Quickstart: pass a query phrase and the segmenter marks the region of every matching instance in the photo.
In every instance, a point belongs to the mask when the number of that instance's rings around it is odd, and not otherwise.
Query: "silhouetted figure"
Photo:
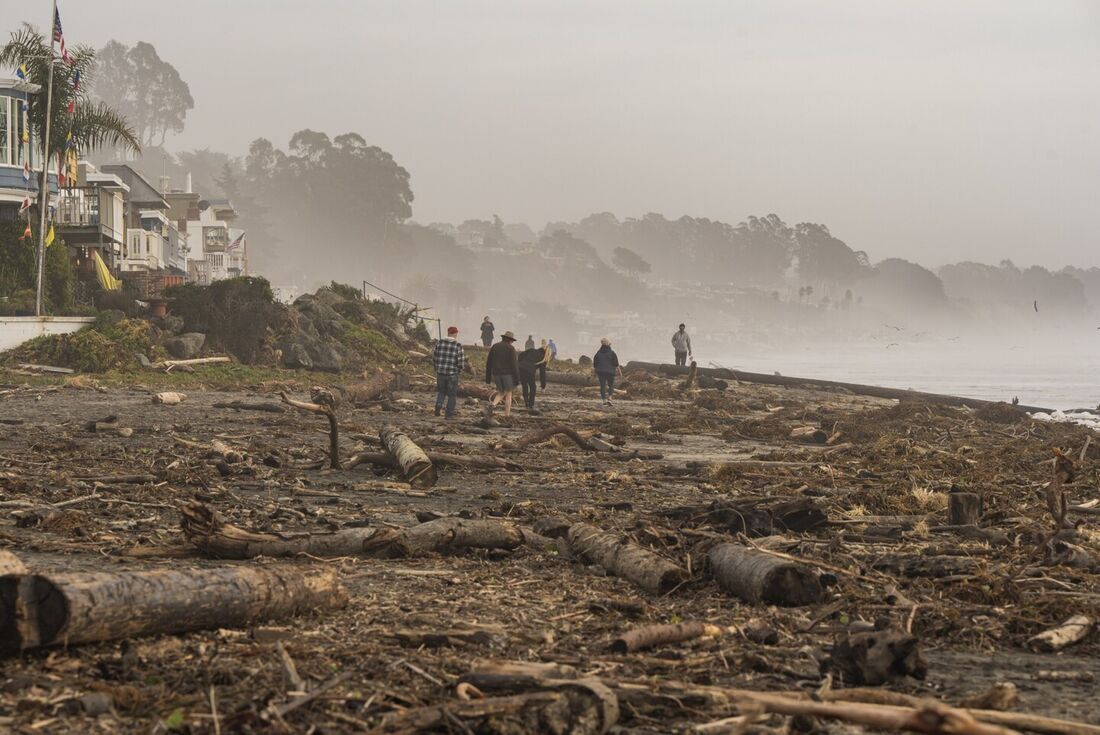
[[[680,323],[678,331],[673,334],[671,342],[674,348],[675,356],[675,364],[678,366],[686,366],[692,351],[690,336],[686,333],[685,324]]]
[[[535,342],[532,335],[529,335],[525,342],[524,347],[525,350],[535,349]]]
[[[495,328],[489,317],[490,316],[485,316],[481,325],[481,338],[484,346],[489,348],[492,344],[495,330]]]
[[[607,406],[611,406],[616,375],[622,375],[617,354],[611,348],[609,338],[602,338],[600,348],[592,359],[592,365],[599,381],[601,398]]]
[[[536,375],[541,372],[541,388],[546,389],[545,367],[549,357],[549,351],[545,348],[528,348],[518,355],[518,363],[520,379],[525,407],[530,411],[534,411],[537,389]]]

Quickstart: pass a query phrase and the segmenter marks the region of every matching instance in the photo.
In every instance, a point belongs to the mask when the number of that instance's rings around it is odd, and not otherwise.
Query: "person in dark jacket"
[[[549,352],[547,348],[530,348],[519,354],[518,363],[525,407],[530,411],[534,411],[537,388],[536,379],[536,374],[541,372],[541,386],[545,391],[546,385],[545,367],[549,357]]]
[[[485,316],[481,325],[481,338],[484,346],[489,348],[492,344],[495,330],[495,328],[489,317],[490,316]]]
[[[513,345],[516,336],[510,331],[506,331],[502,336],[500,341],[490,349],[487,360],[485,382],[494,385],[495,389],[488,408],[487,413],[491,415],[494,407],[503,400],[505,409],[504,416],[510,416],[513,390],[520,381],[517,353]]]
[[[609,339],[603,338],[599,349],[592,359],[593,368],[599,381],[601,398],[607,406],[611,406],[614,389],[615,377],[622,374],[622,372],[617,355],[611,348]]]

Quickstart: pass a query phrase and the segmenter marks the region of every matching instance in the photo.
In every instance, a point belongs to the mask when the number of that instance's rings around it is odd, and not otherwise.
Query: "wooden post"
[[[950,492],[948,496],[948,524],[952,526],[977,526],[982,515],[983,505],[982,497],[976,493],[964,492]]]

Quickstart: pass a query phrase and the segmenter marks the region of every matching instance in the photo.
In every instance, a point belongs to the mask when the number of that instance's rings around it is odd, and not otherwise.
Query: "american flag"
[[[55,7],[55,12],[53,32],[53,40],[59,44],[60,48],[60,52],[62,59],[65,63],[71,63],[71,59],[68,53],[63,35],[62,25],[60,18],[59,12]]]

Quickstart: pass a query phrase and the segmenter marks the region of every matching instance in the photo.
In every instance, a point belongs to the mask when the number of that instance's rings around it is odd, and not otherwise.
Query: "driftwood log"
[[[613,652],[624,653],[645,649],[668,643],[675,643],[705,637],[718,637],[726,633],[736,632],[736,628],[730,628],[704,623],[700,621],[686,621],[674,624],[651,625],[633,629],[613,639],[610,647]]]
[[[187,367],[199,365],[226,363],[231,362],[231,358],[227,356],[216,356],[211,357],[187,359],[169,360],[149,364],[149,369],[163,369],[170,370],[176,367]]]
[[[681,390],[689,391],[693,388],[696,380],[698,367],[697,362],[693,360],[690,365],[690,368],[687,377],[680,386]]]
[[[1091,631],[1093,627],[1093,622],[1089,617],[1082,615],[1074,615],[1058,626],[1040,633],[1027,640],[1029,648],[1038,652],[1057,652],[1084,639]]]
[[[311,533],[288,535],[255,532],[225,522],[218,512],[196,500],[181,507],[181,526],[184,536],[206,555],[219,558],[244,559],[260,556],[281,557],[304,555],[320,557],[361,556],[379,558],[400,558],[435,553],[458,552],[473,548],[513,550],[524,544],[528,537],[520,527],[504,521],[454,518],[442,518],[404,529],[382,528],[350,528],[328,533]]]
[[[25,574],[27,570],[23,562],[14,553],[4,550],[0,550],[0,576],[15,575]]]
[[[344,606],[348,599],[334,571],[327,568],[277,565],[204,569],[81,573],[0,577],[0,650],[11,652],[46,646],[74,644],[211,628],[238,627],[266,620],[296,615],[314,609],[330,609]]]
[[[827,432],[817,427],[809,426],[803,426],[801,427],[795,427],[790,434],[791,439],[805,443],[824,444],[827,442],[829,436]]]
[[[337,388],[344,401],[357,406],[381,400],[396,391],[408,390],[410,386],[409,377],[403,373],[391,372],[383,372],[364,376],[364,380],[346,384]]]
[[[269,402],[246,402],[238,400],[227,402],[217,402],[211,405],[215,408],[238,410],[249,410],[273,413],[284,413],[285,409],[282,405]]]
[[[554,371],[548,370],[546,374],[546,380],[548,384],[557,384],[575,386],[580,387],[593,386],[598,384],[597,380],[593,374],[587,373],[578,373]]]
[[[340,469],[339,448],[339,432],[336,414],[336,401],[332,393],[323,387],[316,386],[311,389],[311,402],[305,402],[291,399],[283,392],[279,393],[281,400],[288,405],[303,410],[324,415],[328,420],[329,425],[330,447],[329,452],[331,469]]]
[[[513,450],[520,449],[543,442],[556,435],[564,435],[574,442],[580,448],[587,451],[595,451],[588,438],[582,435],[577,431],[563,424],[557,424],[525,434],[514,442],[500,444],[497,448]]]
[[[818,575],[800,564],[757,550],[734,544],[726,543],[713,546],[708,555],[712,573],[720,586],[743,600],[755,604],[769,604],[785,606],[799,606],[813,604],[821,600],[823,591]]]
[[[577,556],[602,568],[609,573],[624,579],[647,591],[657,594],[667,593],[686,580],[687,574],[683,569],[657,554],[614,534],[606,533],[588,524],[576,523],[569,528],[566,537],[571,551]]]
[[[152,396],[152,403],[156,404],[171,405],[176,405],[186,400],[186,394],[179,392],[161,392],[157,393]]]
[[[432,462],[424,451],[404,433],[384,425],[380,430],[379,436],[382,444],[388,453],[393,456],[405,480],[413,487],[421,490],[433,487],[438,481],[437,471]]]
[[[448,453],[432,452],[427,452],[428,459],[437,467],[458,467],[470,469],[491,470],[522,471],[524,467],[518,463],[495,457],[473,457]],[[365,451],[356,454],[344,464],[344,469],[350,469],[362,464],[369,464],[400,469],[396,459],[387,452]]]
[[[874,686],[903,681],[907,676],[923,680],[927,672],[927,666],[921,655],[917,637],[897,628],[884,629],[844,635],[835,643],[828,664],[845,684],[860,684]]]

